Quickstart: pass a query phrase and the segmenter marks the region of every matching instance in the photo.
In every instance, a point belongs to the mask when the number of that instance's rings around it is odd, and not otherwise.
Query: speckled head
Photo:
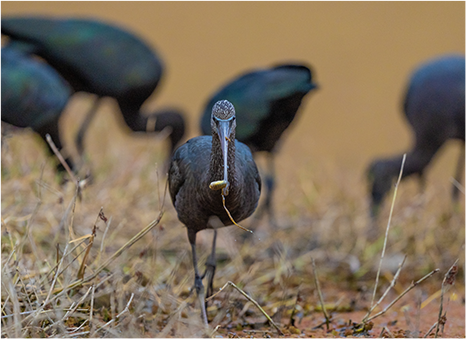
[[[212,135],[222,135],[222,139],[225,137],[230,140],[234,139],[235,137],[236,122],[235,109],[232,103],[227,100],[220,100],[215,103],[212,109],[211,121]]]
[[[220,100],[215,103],[212,109],[212,115],[220,119],[225,120],[226,120],[234,116],[235,116],[235,109],[232,103],[227,100]]]

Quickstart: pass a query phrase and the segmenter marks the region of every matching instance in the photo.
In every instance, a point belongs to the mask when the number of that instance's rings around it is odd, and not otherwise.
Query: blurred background
[[[118,25],[136,34],[154,48],[166,65],[161,84],[142,108],[148,112],[167,106],[178,107],[186,113],[187,133],[183,141],[200,134],[200,118],[209,97],[227,82],[247,71],[290,61],[309,64],[319,89],[306,96],[296,118],[282,139],[276,162],[277,189],[274,196],[280,228],[275,230],[250,218],[243,226],[270,231],[270,236],[259,236],[242,247],[242,231],[234,226],[219,231],[218,255],[228,264],[218,266],[216,288],[225,281],[249,282],[248,293],[272,300],[294,300],[295,287],[303,285],[301,293],[313,301],[310,256],[314,257],[326,281],[337,281],[339,289],[350,286],[352,295],[376,269],[383,238],[374,243],[366,240],[368,216],[365,170],[371,160],[408,151],[412,142],[411,130],[402,111],[405,89],[412,71],[425,61],[443,54],[465,52],[465,2],[459,2],[98,2],[9,2],[1,2],[1,15],[36,15],[92,18]],[[85,139],[85,150],[96,181],[84,191],[73,222],[78,237],[90,233],[101,206],[114,222],[104,256],[108,256],[157,216],[165,180],[156,170],[165,160],[167,149],[160,137],[147,136],[133,137],[122,128],[116,102],[104,99]],[[420,195],[416,180],[407,179],[398,193],[388,251],[396,269],[400,253],[410,255],[401,283],[406,285],[435,268],[442,269],[424,295],[431,296],[439,287],[444,273],[459,256],[459,267],[464,268],[464,194],[459,209],[452,210],[450,198],[451,181],[460,150],[460,142],[450,141],[435,157],[426,174],[426,194]],[[30,224],[34,224],[34,238],[41,252],[37,255],[25,245],[24,254],[34,253],[36,259],[20,262],[25,272],[40,265],[38,257],[54,261],[57,228],[75,191],[72,185],[59,187],[44,145],[32,131],[25,130],[9,137],[7,152],[2,148],[2,231],[7,229],[16,239],[23,237]],[[126,274],[143,273],[154,281],[146,286],[167,284],[168,295],[183,299],[192,283],[192,266],[185,232],[167,196],[163,225],[125,253],[115,266],[115,290],[135,291],[118,280]],[[78,93],[72,97],[62,117],[65,145],[70,145],[93,100],[90,94]],[[448,325],[464,334],[464,288],[456,287],[458,311],[449,311],[449,317],[457,316],[460,325]],[[199,232],[200,263],[206,260],[211,244],[211,232]],[[384,234],[389,206],[386,202],[379,234]],[[35,211],[39,186],[44,188],[39,213]],[[275,284],[289,287],[286,297]],[[142,292],[135,300],[153,300],[149,298]],[[263,169],[266,161],[258,156],[258,166]],[[8,258],[8,242],[1,255]],[[354,269],[348,259],[354,258],[358,265]],[[272,309],[270,300],[264,298],[263,303]],[[104,230],[100,225],[98,242]],[[330,301],[337,294],[328,293]],[[361,317],[348,316],[345,321]],[[461,285],[464,274],[460,269]]]
[[[283,139],[277,165],[277,175],[285,171],[286,163],[292,161],[296,171],[308,165],[317,166],[323,162],[345,167],[349,170],[363,171],[372,157],[399,153],[408,149],[411,142],[411,132],[401,111],[401,103],[410,72],[420,63],[444,53],[465,53],[465,2],[84,2],[2,2],[2,15],[29,14],[39,15],[91,17],[119,25],[137,34],[155,48],[165,63],[166,69],[161,85],[143,108],[149,111],[160,106],[176,106],[187,112],[188,138],[199,135],[199,119],[208,98],[215,91],[240,73],[259,67],[268,67],[284,61],[298,61],[310,64],[320,89],[305,98],[300,113]],[[103,128],[117,123],[114,116],[115,104],[110,100],[101,110],[87,137],[87,151],[91,159],[98,159],[103,152],[117,151],[120,146],[134,141],[118,129],[113,130],[110,137],[102,134]],[[436,175],[448,185],[459,150],[455,145],[443,149],[428,176]],[[86,96],[78,96],[71,102],[64,119],[65,127],[73,130],[76,121],[81,121],[88,108],[72,109],[86,104]]]

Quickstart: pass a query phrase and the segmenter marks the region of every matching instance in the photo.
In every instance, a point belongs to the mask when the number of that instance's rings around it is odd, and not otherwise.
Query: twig
[[[95,288],[95,284],[93,284],[92,287],[91,302],[90,307],[89,324],[89,325],[91,332],[93,327],[92,324],[93,316],[94,302]]]
[[[437,322],[435,322],[427,332],[424,337],[425,338],[427,338],[429,335],[437,325]]]
[[[327,331],[331,327],[329,326],[330,322],[330,319],[326,310],[321,291],[320,286],[317,275],[316,267],[315,266],[315,262],[314,258],[311,258],[312,265],[312,269],[314,277],[315,284],[318,292],[319,298],[322,308],[323,313],[326,320]]]
[[[169,333],[173,327],[177,319],[174,315],[181,313],[188,304],[187,298],[186,300],[182,301],[176,310],[170,314],[169,319],[166,324],[165,326],[159,334],[160,339],[161,338],[167,338]],[[191,295],[191,291],[190,294],[188,297]]]
[[[49,303],[48,302],[52,293],[57,279],[59,274],[60,269],[63,263],[69,244],[68,242],[64,250],[64,254],[61,259],[56,271],[55,276],[53,280],[47,296],[43,304],[42,308],[38,309],[38,314],[39,314],[45,305]]]
[[[439,314],[437,322],[436,332],[435,334],[435,338],[437,338],[440,326],[440,324],[444,325],[444,321],[442,321],[442,318],[446,315],[442,315],[443,311],[443,301],[444,293],[454,284],[458,270],[457,263],[458,263],[458,259],[457,259],[447,272],[444,277],[443,281],[442,282],[442,290],[440,298],[440,303]]]
[[[223,206],[233,224],[241,229],[250,233],[253,233],[253,231],[246,228],[240,225],[235,222],[226,206],[225,200],[225,196],[222,190],[222,200]]]
[[[127,249],[140,239],[159,223],[163,215],[163,211],[161,211],[158,217],[142,230],[134,236],[124,245],[112,255],[109,259],[96,269],[94,273],[91,275],[82,279],[80,279],[72,283],[65,288],[57,291],[56,292],[62,293],[68,290],[73,289],[86,283],[92,280],[105,268],[111,263]]]
[[[411,285],[396,298],[382,311],[369,318],[364,321],[367,322],[371,320],[384,314],[389,309],[399,300],[412,289],[425,280],[433,275],[439,271],[439,269],[435,269],[428,274],[426,275],[422,278],[415,282],[412,282]]]
[[[92,288],[92,285],[87,291],[80,299],[78,302],[74,303],[62,318],[56,322],[44,328],[44,331],[46,331],[52,327],[63,322],[72,314],[76,311],[80,304],[84,303],[83,302],[90,292]]]
[[[377,302],[377,303],[370,308],[368,312],[365,316],[361,322],[366,322],[366,320],[370,315],[375,308],[382,302],[388,293],[394,286],[404,264],[406,259],[406,254],[402,262],[400,263],[397,271],[389,286],[381,297]]]
[[[46,140],[50,146],[52,150],[59,160],[60,162],[63,166],[74,183],[78,186],[79,186],[78,180],[77,179],[64,159],[60,152],[57,148],[49,134],[46,134]]]
[[[301,283],[298,287],[298,289],[295,303],[294,304],[290,317],[289,325],[294,326],[295,326],[295,324],[294,317],[296,313],[296,309],[299,301],[300,299],[300,293]]]
[[[134,293],[132,293],[130,298],[124,310],[117,315],[116,316],[116,317],[112,319],[104,325],[96,330],[95,332],[99,332],[98,331],[103,329],[114,322],[118,319],[125,313],[129,311],[129,307],[133,299],[134,295]]]
[[[379,336],[378,337],[378,338],[382,338],[383,333],[385,332],[391,337],[389,338],[394,338],[393,334],[390,332],[388,328],[384,326],[382,329],[382,330]]]
[[[98,258],[96,261],[99,265],[102,257],[102,253],[104,252],[104,242],[109,228],[112,220],[112,217],[110,217],[108,221],[105,221],[106,227],[102,237],[101,242],[100,250]]]
[[[385,235],[383,247],[378,269],[373,293],[371,303],[371,310],[374,303],[376,293],[378,285],[382,263],[384,256],[386,248],[388,236],[389,231],[393,212],[395,202],[398,189],[402,176],[404,166],[406,158],[406,152],[403,156],[400,170],[393,196],[387,225]]]
[[[267,319],[274,327],[280,335],[283,335],[283,333],[280,329],[270,317],[254,299],[252,298],[241,289],[232,282],[228,281],[223,287],[219,289],[219,291],[208,298],[207,297],[206,302],[213,298],[221,292],[228,286],[232,286],[233,287],[238,291],[247,299],[255,305]]]
[[[96,225],[94,225],[92,233],[88,243],[87,248],[85,253],[77,275],[78,279],[82,279],[84,276],[86,266],[86,262],[95,238],[96,234],[96,229],[97,229]]]

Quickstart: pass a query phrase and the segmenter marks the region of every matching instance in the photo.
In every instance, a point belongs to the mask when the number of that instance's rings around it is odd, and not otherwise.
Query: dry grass
[[[165,177],[157,173],[157,163],[163,162],[152,142],[129,142],[116,153],[115,148],[104,156],[92,160],[95,177],[94,184],[85,189],[79,201],[73,183],[60,186],[54,172],[54,162],[45,156],[42,145],[27,130],[6,140],[2,148],[2,337],[191,337],[205,335],[194,294],[189,293],[193,280],[193,271],[186,233],[167,197],[162,208]],[[279,229],[273,230],[265,220],[249,219],[241,224],[255,231],[251,236],[235,227],[220,229],[217,247],[218,264],[214,284],[217,289],[230,281],[243,290],[267,312],[287,336],[335,336],[358,335],[351,321],[360,322],[368,311],[381,251],[389,206],[382,213],[380,225],[375,226],[380,236],[374,241],[369,241],[365,187],[359,174],[324,163],[295,171],[283,162],[278,169],[281,173],[276,201]],[[402,185],[397,197],[376,299],[390,286],[396,273],[398,279],[374,313],[382,310],[415,281],[437,268],[441,271],[401,299],[390,311],[373,320],[372,329],[366,326],[361,334],[393,336],[424,335],[437,320],[443,278],[455,261],[459,257],[457,283],[443,295],[443,312],[447,312],[443,336],[464,336],[464,199],[458,211],[454,211],[449,200],[450,187],[440,187],[433,181],[421,196],[412,182]],[[209,302],[210,335],[226,337],[245,336],[263,337],[278,336],[276,331],[252,302],[233,289],[224,289]],[[110,263],[104,264],[135,235],[160,215],[163,209],[163,216],[159,224]],[[210,252],[211,231],[199,232],[198,241],[201,268]],[[327,332],[312,271],[313,259],[316,265],[323,300],[330,319],[330,328]],[[93,279],[69,288],[76,281],[94,275]],[[407,258],[401,272],[395,273],[405,254]]]

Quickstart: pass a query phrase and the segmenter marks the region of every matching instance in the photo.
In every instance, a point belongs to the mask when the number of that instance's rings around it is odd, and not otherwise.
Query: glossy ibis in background
[[[59,150],[63,149],[58,126],[59,119],[70,97],[72,90],[68,84],[51,66],[13,48],[3,47],[1,51],[1,120],[14,126],[23,128],[30,127],[42,137],[49,148],[50,153],[54,154],[44,137],[49,133],[53,141]],[[65,160],[71,169],[75,168],[71,160],[65,156]],[[56,168],[64,172],[64,168],[60,163]]]
[[[274,155],[277,149],[276,144],[282,134],[292,122],[302,102],[303,97],[318,86],[313,82],[310,69],[304,65],[292,64],[284,64],[268,69],[258,69],[241,75],[228,83],[212,96],[205,109],[201,121],[201,129],[203,134],[210,135],[210,113],[215,102],[221,99],[227,99],[234,105],[238,119],[236,133],[236,138],[250,147],[252,152],[258,152],[263,151],[267,152],[268,168],[265,178],[265,185],[267,189],[265,202],[262,208],[268,213],[270,219],[274,224],[274,216],[272,204],[272,197],[275,184]]]
[[[162,76],[163,66],[159,57],[147,44],[134,35],[118,27],[94,20],[84,19],[59,19],[43,17],[2,17],[1,32],[10,38],[9,44],[28,53],[37,55],[43,58],[63,76],[75,90],[96,94],[98,98],[84,120],[76,138],[76,145],[79,155],[83,155],[83,139],[88,126],[97,110],[101,97],[113,97],[118,103],[125,123],[133,132],[160,132],[166,128],[170,128],[170,156],[184,134],[185,126],[183,117],[177,110],[169,109],[149,114],[141,114],[140,109],[145,100],[154,92]]]
[[[415,174],[419,176],[423,185],[423,172],[440,147],[449,139],[458,139],[463,141],[463,146],[456,173],[456,180],[460,183],[464,167],[465,113],[465,56],[449,55],[422,64],[413,74],[406,92],[404,104],[404,112],[415,134],[415,142],[412,150],[408,152],[403,171],[403,178]],[[371,216],[375,219],[384,197],[391,188],[394,180],[399,174],[402,158],[402,154],[391,158],[373,161],[370,165],[368,171],[368,176],[371,192]],[[454,202],[458,199],[458,191],[454,186],[453,191]]]
[[[208,273],[208,296],[212,291],[212,282],[215,271],[215,248],[217,232],[215,228],[233,225],[223,206],[221,195],[225,195],[225,203],[234,220],[238,222],[250,216],[256,209],[260,195],[261,181],[258,171],[250,150],[245,144],[235,140],[235,131],[237,123],[234,106],[228,100],[223,100],[216,103],[212,108],[210,122],[213,136],[200,136],[189,140],[175,151],[169,170],[168,180],[170,194],[179,219],[187,228],[189,241],[192,248],[192,254],[195,277],[195,287],[201,306],[203,320],[207,325],[207,320],[204,301],[205,295],[202,279]],[[202,276],[198,272],[195,241],[197,232],[207,228],[213,228],[214,232],[212,253],[207,263],[206,273]],[[220,187],[221,191],[213,189]]]

